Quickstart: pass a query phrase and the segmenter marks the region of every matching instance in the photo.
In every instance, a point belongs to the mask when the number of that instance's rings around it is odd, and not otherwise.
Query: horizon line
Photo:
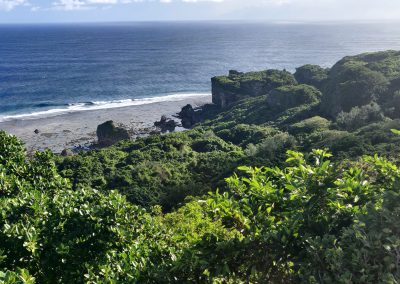
[[[148,23],[254,23],[277,24],[338,24],[342,23],[365,24],[372,24],[400,22],[400,19],[333,19],[316,20],[318,19],[310,20],[306,19],[302,20],[296,20],[280,19],[282,20],[254,19],[251,20],[247,19],[203,19],[189,20],[185,19],[179,20],[171,20],[165,19],[163,20],[132,20],[112,21],[114,20],[106,21],[59,21],[37,22],[1,22],[0,20],[0,25],[62,25],[85,24],[125,24]]]

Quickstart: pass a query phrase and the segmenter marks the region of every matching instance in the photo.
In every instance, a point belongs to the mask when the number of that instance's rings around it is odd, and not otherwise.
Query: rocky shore
[[[98,143],[96,131],[99,125],[108,121],[113,121],[114,125],[127,130],[131,139],[149,134],[155,131],[158,131],[154,125],[154,121],[159,121],[160,117],[164,116],[168,119],[174,119],[174,115],[180,112],[185,105],[189,104],[194,107],[206,104],[211,103],[211,95],[198,95],[191,97],[187,97],[183,100],[158,102],[156,103],[118,108],[77,112],[70,113],[52,117],[41,118],[25,120],[15,120],[0,123],[0,129],[17,136],[25,143],[28,152],[39,150],[49,149],[56,153],[60,153],[65,149],[77,150],[88,148]],[[177,126],[174,131],[182,131],[183,127]]]

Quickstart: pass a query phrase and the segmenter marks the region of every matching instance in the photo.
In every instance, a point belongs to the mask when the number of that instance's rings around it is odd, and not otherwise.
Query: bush
[[[399,220],[400,216],[400,195],[397,189],[392,189],[395,191],[388,191],[383,194],[383,204],[377,208],[374,204],[369,204],[366,208],[366,213],[357,215],[352,225],[341,232],[339,237],[332,235],[327,235],[309,240],[310,244],[307,250],[311,261],[309,266],[303,268],[301,273],[302,281],[310,283],[396,283],[400,280],[400,269],[398,265],[400,242],[400,224]]]
[[[296,139],[292,136],[287,133],[279,133],[275,135],[264,139],[260,143],[256,144],[249,144],[245,152],[251,159],[258,158],[263,158],[264,162],[266,160],[277,162],[281,160],[285,155],[286,149],[294,147],[296,143]]]
[[[231,128],[227,128],[216,132],[216,135],[224,140],[232,143],[236,145],[244,146],[244,147],[251,143],[256,144],[265,138],[275,134],[279,131],[271,127],[265,127],[256,125],[240,124]]]
[[[290,132],[294,134],[301,134],[314,133],[312,132],[327,130],[331,124],[329,120],[326,119],[319,116],[315,116],[310,118],[309,118],[299,122],[291,125],[290,128]]]
[[[350,110],[350,112],[340,112],[336,118],[336,122],[339,127],[346,130],[355,130],[361,128],[361,127],[373,122],[382,121],[384,118],[379,105],[375,103],[372,103],[367,105],[359,107],[355,107]]]
[[[254,168],[242,167],[238,169],[247,174],[240,177],[235,175],[227,180],[230,192],[212,194],[206,201],[213,217],[229,228],[235,229],[243,235],[227,241],[218,242],[214,239],[203,240],[202,246],[193,248],[198,256],[205,256],[197,262],[205,265],[202,269],[214,277],[229,279],[234,276],[243,281],[259,283],[346,283],[354,281],[358,283],[381,283],[385,281],[396,283],[399,279],[396,253],[400,244],[399,229],[398,183],[400,179],[400,172],[398,168],[384,159],[376,157],[365,158],[362,171],[358,165],[346,170],[340,169],[329,161],[329,154],[321,150],[315,150],[308,158],[297,152],[288,151],[288,160],[289,166],[282,170],[275,168]]]
[[[200,139],[195,140],[191,145],[191,148],[195,151],[201,153],[211,152],[216,151],[222,151],[227,152],[237,150],[239,149],[237,148],[231,144],[229,144],[220,138],[216,136],[213,137]]]
[[[0,164],[0,182],[1,186],[0,203],[0,272],[0,279],[6,283],[34,283],[35,279],[39,283],[81,283],[85,281],[85,274],[89,272],[99,274],[103,273],[101,268],[113,254],[122,252],[135,242],[141,243],[141,249],[146,247],[142,240],[149,240],[161,231],[158,225],[145,211],[128,203],[123,197],[114,192],[104,195],[95,190],[87,188],[83,189],[71,190],[71,184],[57,174],[52,154],[48,152],[37,153],[33,160],[27,160],[20,142],[14,137],[0,132],[0,148],[14,150],[2,153],[2,161],[7,161],[7,168]],[[143,271],[149,267],[148,259],[138,254],[130,254],[130,264],[136,266],[136,275],[130,277],[133,279],[138,278]]]
[[[298,85],[296,86],[286,86],[280,87],[272,91],[267,98],[267,103],[269,107],[273,108],[275,113],[279,111],[285,110],[302,105],[307,104],[307,105],[314,104],[319,102],[322,95],[316,88],[308,85]]]

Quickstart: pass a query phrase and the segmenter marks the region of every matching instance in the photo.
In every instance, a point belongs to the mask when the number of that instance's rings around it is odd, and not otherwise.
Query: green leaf
[[[395,129],[391,129],[391,132],[397,135],[400,135],[400,130]]]

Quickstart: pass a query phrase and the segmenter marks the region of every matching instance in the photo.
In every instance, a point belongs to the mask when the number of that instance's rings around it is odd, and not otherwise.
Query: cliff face
[[[223,108],[241,99],[248,97],[254,97],[267,94],[272,90],[279,87],[287,85],[296,85],[297,83],[293,75],[287,71],[275,70],[266,70],[266,71],[243,73],[235,71],[230,71],[228,76],[220,76],[212,78],[212,97],[213,103]]]
[[[237,100],[237,94],[234,92],[228,89],[227,87],[221,79],[223,79],[220,77],[215,77],[211,79],[212,87],[212,102],[217,105],[223,108],[224,107],[231,104],[233,102]]]

